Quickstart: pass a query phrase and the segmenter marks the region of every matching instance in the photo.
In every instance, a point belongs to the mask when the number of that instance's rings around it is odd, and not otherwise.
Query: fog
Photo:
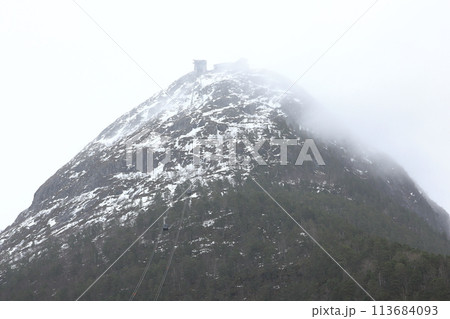
[[[450,130],[447,122],[450,117],[450,91],[447,86],[450,69],[450,24],[446,21],[450,6],[449,1],[379,0],[334,46],[330,47],[375,1],[262,1],[250,3],[239,1],[170,1],[162,2],[76,1],[125,51],[128,56],[72,1],[9,1],[0,3],[0,72],[1,138],[0,229],[12,223],[17,215],[29,206],[38,187],[118,117],[192,69],[192,59],[207,59],[209,68],[215,63],[232,61],[246,57],[251,67],[271,69],[296,81],[326,50],[327,52],[297,83],[317,101],[329,114],[330,127],[342,126],[363,143],[388,154],[403,166],[432,199],[449,211],[450,152],[447,146]],[[131,60],[130,56],[148,73],[149,77]]]

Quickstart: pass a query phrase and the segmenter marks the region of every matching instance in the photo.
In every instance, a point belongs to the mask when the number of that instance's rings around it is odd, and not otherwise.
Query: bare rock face
[[[423,193],[400,167],[388,159],[356,149],[351,145],[323,138],[303,120],[308,112],[314,112],[314,105],[305,93],[298,88],[286,93],[290,82],[269,72],[248,70],[218,70],[187,75],[174,82],[167,90],[168,96],[160,92],[114,122],[37,190],[32,205],[18,216],[15,222],[0,233],[0,264],[18,268],[22,262],[33,260],[44,254],[51,237],[62,243],[60,255],[72,254],[65,244],[73,236],[95,226],[97,242],[101,242],[110,236],[109,230],[118,223],[122,225],[133,225],[141,212],[157,215],[152,209],[159,201],[168,202],[176,196],[177,188],[192,182],[200,189],[221,181],[231,185],[237,185],[250,176],[270,176],[270,183],[282,187],[289,187],[313,194],[322,194],[368,206],[379,213],[383,221],[390,220],[388,230],[382,237],[430,251],[450,252],[448,242],[439,234],[448,233],[449,225],[447,213],[426,197]],[[232,147],[226,145],[219,159],[208,160],[208,155],[219,152],[217,145],[202,145],[202,165],[196,165],[194,158],[195,140],[227,141],[236,144],[238,159],[249,158],[240,165],[233,165]],[[321,165],[314,159],[302,165],[294,164],[305,139],[313,139],[325,163]],[[274,139],[298,139],[300,144],[289,147],[287,155],[288,165],[280,165],[280,147],[269,143]],[[214,231],[214,221],[235,212],[223,211],[213,218],[203,217],[192,223],[206,232]],[[258,165],[244,140],[255,144],[259,141],[266,140],[257,151],[268,165]],[[324,209],[339,214],[341,208],[323,199]],[[371,225],[355,221],[355,225],[365,232],[372,233]],[[204,241],[202,254],[207,254],[214,250],[214,244]],[[143,153],[147,154],[143,161],[146,172],[135,168]],[[154,169],[149,171],[148,150],[152,151]],[[238,243],[240,238],[226,238],[227,243]],[[418,236],[426,238],[421,244],[412,240]],[[418,220],[424,222],[425,228],[418,227]],[[164,162],[169,150],[171,159]],[[191,196],[193,201],[198,196],[200,192]],[[132,161],[127,163],[127,156],[131,155]],[[362,210],[360,219],[366,218]]]

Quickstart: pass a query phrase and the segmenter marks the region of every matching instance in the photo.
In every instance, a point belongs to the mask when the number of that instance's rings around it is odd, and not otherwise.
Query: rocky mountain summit
[[[248,69],[241,63],[220,65],[210,72],[200,64],[195,71],[178,79],[163,92],[158,93],[115,121],[36,191],[32,205],[18,216],[15,222],[0,233],[0,291],[10,285],[28,292],[9,295],[21,299],[69,299],[74,297],[146,227],[170,206],[165,221],[169,230],[161,233],[162,223],[156,224],[119,268],[111,271],[109,280],[117,284],[114,295],[108,295],[112,288],[102,283],[87,297],[91,299],[120,299],[129,294],[148,258],[149,251],[155,249],[155,267],[150,271],[148,285],[142,289],[151,295],[169,253],[174,249],[176,262],[169,276],[165,294],[167,299],[289,299],[302,298],[312,291],[311,298],[327,299],[338,296],[342,292],[326,288],[324,283],[315,286],[303,278],[312,272],[314,263],[329,263],[317,253],[306,235],[290,221],[251,180],[256,179],[314,234],[340,256],[342,262],[355,269],[362,279],[383,298],[391,298],[384,290],[391,290],[382,277],[377,253],[369,254],[378,245],[389,247],[390,259],[400,258],[402,264],[422,258],[420,252],[446,254],[450,253],[450,244],[447,237],[450,227],[448,214],[428,198],[401,167],[384,156],[369,153],[341,140],[322,137],[306,120],[308,114],[314,111],[314,103],[299,87],[288,90],[290,82],[272,72]],[[394,297],[419,298],[405,288]],[[364,298],[357,289],[349,288],[348,298]],[[447,259],[441,257],[432,267],[447,265]],[[186,216],[179,218],[184,203],[188,203]],[[59,280],[40,277],[46,271]],[[261,283],[264,293],[256,293],[256,283]],[[212,295],[201,290],[202,285],[217,293]],[[348,284],[334,269],[330,277],[337,276]],[[352,255],[359,250],[360,258]]]

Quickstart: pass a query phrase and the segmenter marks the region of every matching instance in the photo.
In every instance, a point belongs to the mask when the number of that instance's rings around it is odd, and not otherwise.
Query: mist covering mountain
[[[313,99],[297,86],[286,92],[291,83],[279,75],[266,71],[249,69],[240,63],[219,65],[212,71],[198,70],[181,77],[164,92],[158,93],[115,121],[36,191],[32,205],[18,216],[14,223],[0,233],[0,298],[14,300],[69,300],[77,297],[150,225],[170,206],[165,218],[158,221],[139,241],[83,298],[87,300],[128,300],[149,260],[149,270],[135,299],[152,300],[157,296],[163,300],[332,300],[337,299],[364,300],[368,298],[254,182],[253,177],[295,218],[377,299],[448,299],[450,295],[449,282],[450,224],[448,214],[428,197],[400,166],[384,155],[369,152],[345,138],[321,134],[310,120],[316,109]],[[312,139],[325,165],[310,151],[311,160],[295,165],[302,148]],[[287,164],[281,165],[281,147],[273,143],[274,139],[297,139],[298,144],[287,147]],[[202,145],[200,163],[195,162],[195,143],[200,140],[227,141],[222,149],[215,143]],[[266,165],[260,165],[250,145],[259,144],[258,153]],[[152,150],[154,158],[150,162],[147,150]],[[239,164],[233,162],[235,154]]]

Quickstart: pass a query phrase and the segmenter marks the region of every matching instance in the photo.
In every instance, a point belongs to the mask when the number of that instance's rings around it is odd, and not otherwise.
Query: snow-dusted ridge
[[[0,233],[0,263],[16,264],[20,261],[33,259],[39,254],[46,241],[53,236],[65,241],[69,236],[94,225],[100,230],[97,239],[107,235],[112,223],[133,224],[140,212],[156,215],[152,208],[158,195],[167,201],[173,198],[177,188],[189,181],[203,185],[219,180],[235,183],[235,168],[230,165],[229,154],[225,152],[222,160],[198,167],[192,164],[193,150],[192,139],[251,138],[286,138],[311,136],[312,132],[302,121],[302,113],[308,106],[300,90],[285,92],[290,85],[288,81],[265,71],[213,71],[197,76],[193,73],[187,74],[168,87],[168,97],[161,91],[118,119],[102,132],[76,156],[40,187],[36,193],[31,207],[20,214],[15,222]],[[414,185],[398,167],[392,164],[388,170],[368,155],[356,154],[345,145],[339,145],[335,140],[319,142],[321,152],[341,165],[342,173],[362,179],[372,178],[376,174],[383,179],[383,186],[401,199],[403,205],[418,213],[430,206]],[[290,176],[285,176],[274,182],[280,185],[298,185],[305,181],[311,184],[311,192],[320,193],[341,194],[350,200],[354,200],[345,194],[345,189],[327,174],[327,167],[314,166],[307,168],[300,168]],[[135,148],[148,147],[155,151],[155,157],[158,161],[162,159],[166,150],[170,149],[172,154],[170,162],[159,166],[149,175],[128,167],[126,162],[127,144],[131,139]],[[207,254],[216,244],[205,239],[198,243],[195,255]],[[200,226],[213,230],[215,221],[233,212],[222,212],[221,215],[208,217]],[[254,167],[252,163],[240,167],[242,178],[248,176]],[[269,166],[275,163],[274,158],[269,158]],[[205,153],[214,151],[205,148]]]
[[[233,138],[251,131],[261,135],[267,129],[276,130],[276,125],[267,120],[271,116],[285,116],[278,101],[280,97],[289,98],[290,93],[283,97],[285,85],[269,76],[264,71],[209,72],[200,76],[189,74],[174,82],[166,91],[170,96],[160,92],[121,117],[108,127],[73,159],[44,184],[37,192],[31,207],[19,215],[16,222],[0,233],[1,261],[17,261],[26,256],[34,256],[49,236],[61,237],[81,230],[96,223],[106,230],[113,219],[117,218],[123,223],[132,222],[139,210],[144,210],[152,205],[156,187],[167,199],[172,196],[177,186],[189,180],[204,183],[208,180],[214,180],[224,178],[232,182],[231,169],[225,161],[212,168],[196,167],[182,159],[192,153],[192,138],[216,138],[221,135]],[[125,143],[135,135],[144,136],[135,145],[150,147],[154,150],[171,148],[173,152],[182,158],[175,159],[165,167],[158,167],[153,174],[145,174],[127,169],[125,162]],[[163,135],[174,137],[169,141],[162,141],[159,137]],[[25,234],[25,240],[19,240],[19,234]]]

